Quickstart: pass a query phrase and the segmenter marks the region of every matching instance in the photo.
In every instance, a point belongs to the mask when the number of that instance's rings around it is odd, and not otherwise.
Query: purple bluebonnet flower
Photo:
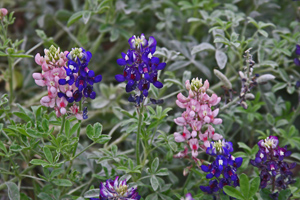
[[[94,70],[89,70],[88,65],[92,56],[91,52],[87,51],[82,48],[74,48],[65,56],[68,58],[67,67],[65,67],[67,77],[64,79],[60,79],[59,82],[60,85],[64,85],[68,84],[71,88],[72,96],[65,94],[61,92],[57,95],[63,96],[71,103],[74,101],[79,102],[83,97],[88,98],[95,99],[96,94],[93,90],[93,84],[101,81],[103,76],[99,75],[95,76]]]
[[[66,78],[57,80],[62,91],[57,93],[59,98],[65,97],[69,103],[76,102],[80,102],[83,97],[88,98],[95,99],[96,95],[95,91],[93,91],[93,84],[102,81],[102,75],[95,75],[94,71],[89,69],[88,65],[92,56],[91,52],[87,51],[82,48],[73,48],[66,56],[68,60],[67,63],[67,67],[64,67],[66,74]],[[86,107],[83,113],[83,119],[87,119],[87,110]]]
[[[219,185],[217,180],[212,180],[209,182],[209,186],[200,186],[200,189],[204,192],[208,192],[206,193],[211,194],[215,192],[219,191],[219,186],[217,185]]]
[[[222,142],[220,139],[218,142],[214,142],[212,141],[206,151],[207,154],[215,156],[219,154],[223,155],[224,154],[226,155],[233,151],[232,143],[230,142],[226,142],[223,138]]]
[[[121,52],[122,58],[117,60],[117,64],[124,67],[123,74],[119,74],[114,77],[118,82],[122,82],[127,81],[126,88],[126,92],[136,91],[135,98],[130,97],[129,100],[131,102],[135,102],[132,100],[135,100],[136,105],[140,105],[144,98],[148,96],[148,92],[151,83],[158,88],[162,88],[163,84],[158,80],[158,71],[164,69],[167,63],[160,63],[159,58],[154,56],[156,48],[156,41],[154,37],[150,36],[148,41],[142,33],[141,36],[132,36],[128,41],[130,48],[126,54]],[[139,98],[136,97],[139,96]]]
[[[118,180],[119,177],[117,176],[115,180],[112,180],[110,179],[105,182],[100,184],[100,192],[99,199],[97,198],[90,198],[90,200],[138,200],[142,197],[138,194],[137,189],[138,188],[134,187],[128,188],[128,184],[127,186],[126,181],[127,180],[121,181]]]
[[[300,55],[300,45],[297,44],[296,46],[296,50],[295,51],[296,55]],[[294,62],[297,66],[300,66],[300,60],[297,58],[296,59],[295,57]]]
[[[288,157],[291,153],[291,152],[287,150],[287,145],[283,148],[278,145],[279,141],[276,136],[270,136],[265,139],[258,142],[259,149],[254,160],[250,160],[250,163],[261,170],[260,175],[261,182],[260,187],[263,188],[268,187],[266,186],[274,184],[280,189],[286,189],[287,185],[296,182],[292,177],[292,173],[290,170],[296,166],[296,163],[289,164],[283,161],[284,157]]]
[[[214,177],[218,178],[209,182],[209,186],[200,186],[200,189],[204,192],[211,194],[218,191],[222,191],[225,185],[239,186],[239,180],[236,171],[241,165],[243,161],[243,158],[239,157],[236,158],[229,153],[233,151],[232,143],[224,140],[216,142],[211,142],[209,147],[207,148],[206,153],[212,156],[214,156],[217,158],[211,164],[207,165],[201,165],[202,172],[203,171],[208,173],[205,178],[210,179]],[[219,178],[222,174],[222,178],[220,180]]]

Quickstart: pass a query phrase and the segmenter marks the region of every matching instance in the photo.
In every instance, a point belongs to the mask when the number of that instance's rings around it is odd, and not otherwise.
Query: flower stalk
[[[144,106],[144,102],[142,102],[141,107],[139,111],[139,117],[138,126],[138,130],[136,140],[136,155],[137,165],[141,164],[140,163],[140,138],[142,126],[143,116]]]

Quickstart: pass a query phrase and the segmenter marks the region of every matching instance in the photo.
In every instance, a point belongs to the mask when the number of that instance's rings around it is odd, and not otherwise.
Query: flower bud
[[[214,73],[221,81],[227,89],[232,89],[232,85],[231,83],[223,73],[216,69],[214,69]]]
[[[190,90],[191,88],[190,81],[188,80],[186,80],[185,85],[187,90]]]
[[[265,74],[263,75],[262,75],[257,78],[257,82],[258,84],[267,82],[271,80],[274,80],[275,78],[276,77],[270,74]]]
[[[254,100],[255,98],[255,97],[252,93],[248,93],[245,95],[245,99],[248,100]]]
[[[0,11],[0,20],[5,16],[8,14],[8,10],[5,8],[1,8]]]
[[[199,91],[199,89],[203,86],[202,81],[202,79],[199,80],[198,78],[195,79],[194,77],[192,80],[191,86],[191,90],[195,91]]]
[[[242,100],[241,105],[244,109],[247,109],[248,106],[246,102],[244,100],[243,102]]]

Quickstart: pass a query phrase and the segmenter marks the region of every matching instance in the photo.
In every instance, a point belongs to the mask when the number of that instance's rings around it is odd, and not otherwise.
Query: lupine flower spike
[[[78,120],[87,119],[87,108],[82,112],[76,104],[70,107],[70,111],[67,112],[68,103],[79,102],[82,98],[82,97],[94,99],[96,94],[93,90],[93,84],[102,81],[102,75],[95,76],[95,73],[87,67],[92,55],[89,51],[86,51],[82,48],[75,48],[70,52],[60,52],[60,48],[56,48],[52,45],[49,50],[45,48],[45,56],[43,57],[38,53],[35,57],[35,62],[42,67],[42,73],[33,73],[33,77],[37,85],[42,86],[47,86],[48,91],[48,95],[43,97],[40,102],[44,106],[54,108],[58,117],[67,113],[74,114]]]
[[[220,179],[211,180],[209,183],[209,186],[200,186],[201,190],[209,194],[213,194],[213,193],[218,191],[222,191],[225,185],[230,185],[235,187],[239,185],[239,181],[238,177],[236,173],[237,170],[241,165],[243,161],[243,158],[239,157],[236,158],[230,154],[233,150],[232,143],[224,140],[216,142],[211,142],[209,147],[207,148],[206,153],[217,158],[215,160],[211,165],[201,165],[202,172],[203,171],[208,173],[205,178],[210,179],[214,177],[218,178],[221,176],[223,177]]]
[[[118,82],[122,82],[127,81],[126,88],[126,92],[130,92],[135,91],[134,95],[131,94],[128,100],[131,102],[135,102],[138,107],[143,100],[143,98],[148,96],[148,91],[150,87],[150,84],[152,84],[157,88],[162,89],[163,85],[158,79],[158,71],[164,69],[167,63],[160,62],[159,58],[154,56],[156,48],[156,39],[151,35],[147,41],[143,33],[140,37],[136,36],[132,36],[128,41],[130,48],[126,54],[122,52],[122,58],[118,59],[117,62],[120,66],[124,66],[123,74],[119,74],[114,77]],[[156,104],[161,103],[161,101],[152,99],[150,102]]]
[[[130,189],[126,183],[126,180],[122,181],[119,181],[117,176],[115,180],[108,179],[105,183],[101,183],[100,186],[100,193],[99,198],[90,198],[90,200],[138,200],[142,197],[138,194],[136,187],[131,187]]]
[[[202,79],[199,80],[198,78],[192,80],[191,85],[188,79],[186,82],[186,88],[189,92],[189,96],[185,97],[181,92],[177,96],[178,100],[176,100],[176,104],[181,108],[187,109],[182,113],[181,117],[179,117],[174,120],[176,124],[182,127],[182,131],[176,132],[174,133],[175,141],[180,142],[186,143],[190,150],[186,147],[185,151],[181,152],[174,157],[181,158],[186,156],[190,152],[193,158],[196,162],[200,161],[197,158],[200,150],[205,151],[210,145],[210,140],[218,140],[222,139],[222,135],[216,133],[212,125],[222,124],[222,119],[216,117],[218,116],[219,108],[214,108],[220,101],[222,99],[215,94],[212,94],[210,97],[206,92],[209,87],[209,82],[206,80],[203,85]]]
[[[291,152],[287,150],[287,145],[283,148],[278,145],[279,141],[276,136],[270,136],[265,139],[258,142],[259,150],[256,155],[256,159],[249,161],[253,166],[258,167],[261,171],[260,176],[261,182],[260,187],[263,188],[267,187],[267,185],[275,184],[278,190],[286,189],[288,185],[293,183],[296,181],[292,177],[291,169],[293,169],[296,165],[296,163],[288,164],[287,162],[283,161],[284,157],[287,157],[291,155]]]

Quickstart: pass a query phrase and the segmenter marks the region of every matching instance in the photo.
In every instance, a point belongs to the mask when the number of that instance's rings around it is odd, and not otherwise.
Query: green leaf
[[[64,129],[66,130],[64,130],[66,135],[69,133],[70,129],[70,122],[71,121],[67,120],[65,121],[65,125]]]
[[[251,148],[246,145],[246,144],[242,142],[238,142],[239,148],[242,148],[248,152],[246,153],[251,153]]]
[[[72,186],[72,182],[66,179],[57,179],[53,181],[54,184],[58,186],[63,186],[68,187]]]
[[[245,198],[246,199],[248,199],[249,191],[249,179],[247,175],[243,174],[241,174],[239,178],[240,182],[240,188],[241,192]]]
[[[148,195],[145,200],[158,200],[158,196],[157,193],[153,193],[149,195]]]
[[[250,188],[248,197],[250,197],[250,198],[254,196],[258,190],[260,185],[260,178],[258,177],[254,177],[256,178],[252,179]]]
[[[44,145],[43,150],[47,160],[51,163],[53,163],[53,157],[51,152],[49,148],[45,146]]]
[[[89,124],[86,129],[86,133],[89,139],[93,140],[94,136],[94,130],[91,124]]]
[[[8,195],[10,200],[20,200],[20,194],[18,190],[18,188],[16,184],[12,182],[6,182],[5,184],[7,185],[8,191]]]
[[[99,138],[102,132],[103,127],[102,126],[99,122],[98,122],[94,124],[94,138]]]
[[[215,54],[215,58],[220,69],[224,69],[226,65],[228,58],[226,54],[222,51],[218,50],[216,50]]]
[[[158,176],[165,176],[169,175],[169,172],[167,168],[162,168],[158,170],[155,174]]]
[[[275,93],[275,92],[284,88],[289,84],[286,83],[278,83],[274,85],[272,89],[272,92]]]
[[[32,121],[32,119],[27,115],[21,112],[13,112],[13,114],[25,121],[28,122],[28,121]]]
[[[55,169],[51,172],[50,177],[53,178],[61,174],[66,170],[63,169]]]
[[[11,54],[8,56],[12,57],[21,58],[32,58],[33,56],[32,55],[22,54]]]
[[[42,121],[42,125],[43,129],[45,132],[49,131],[49,121],[48,120],[44,118]]]
[[[0,149],[2,149],[7,155],[7,150],[5,146],[2,142],[1,140],[0,142]]]
[[[72,127],[70,131],[66,133],[66,135],[69,139],[76,131],[77,133],[78,128],[79,130],[80,124],[79,122],[77,123]]]
[[[241,192],[237,190],[237,189],[227,185],[228,186],[224,186],[223,189],[226,194],[232,197],[243,200],[244,198],[241,193]]]
[[[81,11],[74,13],[69,19],[67,23],[68,28],[70,26],[77,21],[82,17],[84,11]]]
[[[159,184],[158,180],[155,175],[152,175],[150,179],[150,182],[153,189],[155,192],[158,188]]]
[[[88,24],[87,23],[89,20],[91,16],[91,11],[83,11],[82,17],[84,24]]]
[[[295,153],[291,154],[291,156],[292,157],[300,161],[300,153]]]
[[[209,50],[215,50],[215,47],[209,43],[204,42],[198,45],[193,47],[191,53],[193,55],[202,51]]]
[[[289,199],[289,198],[291,194],[291,193],[290,189],[285,189],[287,190],[282,190],[280,191],[278,196],[278,200],[285,200]]]
[[[92,189],[84,193],[84,198],[90,198],[99,197],[100,191],[100,189]]]
[[[104,144],[108,142],[111,138],[111,136],[106,135],[102,135],[97,139],[94,141],[100,144]]]
[[[270,125],[274,126],[275,120],[273,116],[269,113],[267,113],[266,117],[267,121]]]
[[[151,169],[152,173],[155,173],[157,171],[159,164],[159,159],[157,156],[153,161],[151,165]]]
[[[42,193],[39,193],[38,197],[43,200],[54,200],[50,195],[44,192],[40,192]]]
[[[33,200],[25,194],[24,193],[20,193],[20,196],[21,200]]]
[[[50,164],[46,161],[38,159],[32,159],[30,162],[31,164],[36,165],[42,165],[43,166],[48,165]]]
[[[112,42],[116,41],[119,37],[120,33],[118,29],[117,28],[113,28],[110,33],[111,33],[110,40],[110,42]]]
[[[268,37],[268,33],[265,31],[261,29],[259,29],[258,32],[262,35],[267,38]]]
[[[284,69],[280,68],[279,67],[278,71],[281,77],[284,81],[289,82],[290,80],[289,76],[288,75]]]

